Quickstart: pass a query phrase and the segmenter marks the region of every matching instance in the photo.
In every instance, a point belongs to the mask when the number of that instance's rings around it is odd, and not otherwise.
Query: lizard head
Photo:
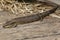
[[[3,28],[13,28],[17,26],[18,25],[14,22],[8,21],[7,22],[3,24]]]

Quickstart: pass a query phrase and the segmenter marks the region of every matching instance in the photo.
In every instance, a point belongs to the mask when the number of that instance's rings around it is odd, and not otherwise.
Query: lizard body
[[[47,3],[52,6],[54,7],[50,10],[42,13],[38,13],[36,14],[23,17],[21,17],[15,18],[9,21],[7,21],[4,25],[3,23],[3,28],[9,28],[16,27],[17,24],[22,24],[29,23],[40,20],[41,19],[47,16],[55,11],[58,7],[59,6],[53,3],[51,4],[52,3]],[[44,2],[42,3],[46,3],[48,2]]]

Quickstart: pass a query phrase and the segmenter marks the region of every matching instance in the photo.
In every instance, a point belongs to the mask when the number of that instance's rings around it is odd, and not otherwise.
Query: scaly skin
[[[15,18],[11,20],[6,22],[7,23],[3,24],[3,28],[12,28],[17,26],[17,24],[22,24],[29,23],[40,20],[49,15],[50,13],[51,15],[54,11],[55,13],[55,11],[58,7],[59,6],[53,3],[42,2],[52,6],[54,7],[50,10],[42,13],[38,13],[33,15],[22,17]]]

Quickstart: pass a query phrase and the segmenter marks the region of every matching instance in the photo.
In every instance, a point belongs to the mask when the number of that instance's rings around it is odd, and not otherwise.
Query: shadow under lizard
[[[58,5],[54,3],[49,3],[51,2],[47,3],[49,2],[44,2],[40,1],[40,2],[45,3],[54,7],[50,10],[42,13],[38,13],[36,14],[23,17],[21,17],[15,18],[11,20],[6,22],[6,23],[3,24],[3,28],[12,28],[17,26],[17,24],[22,24],[29,23],[40,20],[49,15],[50,14],[51,14],[56,11],[56,10],[58,7]]]

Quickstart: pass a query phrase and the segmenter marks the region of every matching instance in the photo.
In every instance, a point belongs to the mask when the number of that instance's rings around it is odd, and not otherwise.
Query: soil
[[[13,28],[6,28],[6,29],[2,27],[5,22],[12,19],[20,16],[21,15],[16,15],[9,13],[11,12],[4,11],[0,11],[0,40],[60,40],[60,19],[58,18],[53,17],[49,16],[45,17],[41,22],[41,20],[34,22],[26,24],[18,25],[17,27]]]
[[[60,40],[60,19],[49,16],[47,16],[47,17],[43,19],[43,21],[40,20],[38,21],[26,24],[19,25],[15,28],[9,28],[5,29],[2,27],[4,22],[7,22],[5,21],[10,20],[16,17],[19,17],[12,14],[9,16],[9,12],[3,11],[5,12],[0,12],[0,40]]]

